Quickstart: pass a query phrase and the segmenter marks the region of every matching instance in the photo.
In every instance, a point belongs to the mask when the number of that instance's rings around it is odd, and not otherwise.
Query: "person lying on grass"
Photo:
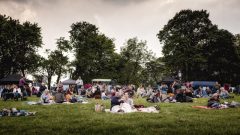
[[[32,116],[36,114],[36,112],[30,112],[23,110],[18,110],[15,108],[8,109],[4,108],[5,109],[0,110],[0,117],[5,116]]]
[[[220,102],[220,95],[218,93],[214,93],[216,94],[213,94],[211,98],[208,100],[208,104],[207,106],[211,108],[221,109],[228,108],[230,108],[228,107],[233,108],[240,107],[240,103],[238,102],[232,101],[231,103],[225,102],[222,104]]]

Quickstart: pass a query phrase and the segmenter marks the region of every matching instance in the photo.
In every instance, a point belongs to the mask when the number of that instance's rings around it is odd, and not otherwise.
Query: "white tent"
[[[107,83],[111,82],[111,79],[94,79],[92,80],[93,84],[95,82],[103,82]]]
[[[76,84],[76,80],[68,79],[64,81],[61,83],[64,85],[75,85]]]

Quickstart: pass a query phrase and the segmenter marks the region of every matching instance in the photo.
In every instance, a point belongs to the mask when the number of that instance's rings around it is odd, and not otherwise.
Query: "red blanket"
[[[192,108],[196,108],[205,109],[227,109],[223,107],[219,108],[212,108],[205,106],[192,106]]]
[[[192,108],[196,108],[205,109],[214,109],[216,108],[212,108],[205,106],[192,106]]]

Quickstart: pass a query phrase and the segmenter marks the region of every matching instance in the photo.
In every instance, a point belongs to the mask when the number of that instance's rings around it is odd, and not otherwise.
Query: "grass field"
[[[161,107],[160,113],[156,114],[142,113],[120,114],[115,114],[99,112],[94,112],[94,105],[97,103],[104,103],[109,109],[110,105],[110,101],[104,101],[91,99],[89,104],[69,104],[71,105],[62,104],[47,106],[32,105],[32,106],[26,104],[25,101],[0,101],[0,109],[5,108],[17,107],[18,109],[22,109],[30,111],[37,111],[36,116],[22,117],[0,117],[0,135],[24,134],[29,135],[40,134],[44,135],[53,134],[62,134],[66,135],[71,134],[76,134],[87,135],[92,134],[115,135],[117,134],[122,135],[126,134],[139,135],[156,135],[158,134],[163,135],[167,134],[171,135],[178,134],[203,134],[205,135],[210,134],[214,135],[219,134],[227,135],[231,134],[240,135],[240,108],[235,108],[220,110],[207,110],[191,108],[195,105],[206,105],[207,99],[195,99],[193,103],[159,103]],[[145,99],[135,99],[135,104],[143,104],[146,106],[151,106],[156,104],[146,102]],[[240,102],[240,97],[235,95],[235,98],[227,101],[232,101],[232,100]],[[27,99],[33,101],[39,100],[35,97],[32,97]]]

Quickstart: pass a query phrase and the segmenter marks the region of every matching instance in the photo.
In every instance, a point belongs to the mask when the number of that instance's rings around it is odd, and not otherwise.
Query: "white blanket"
[[[154,107],[141,108],[137,109],[133,108],[128,104],[126,103],[124,103],[120,105],[113,106],[111,111],[110,112],[113,113],[126,113],[139,112],[154,113],[159,113],[159,111]],[[108,112],[110,111],[106,110],[106,112]]]

